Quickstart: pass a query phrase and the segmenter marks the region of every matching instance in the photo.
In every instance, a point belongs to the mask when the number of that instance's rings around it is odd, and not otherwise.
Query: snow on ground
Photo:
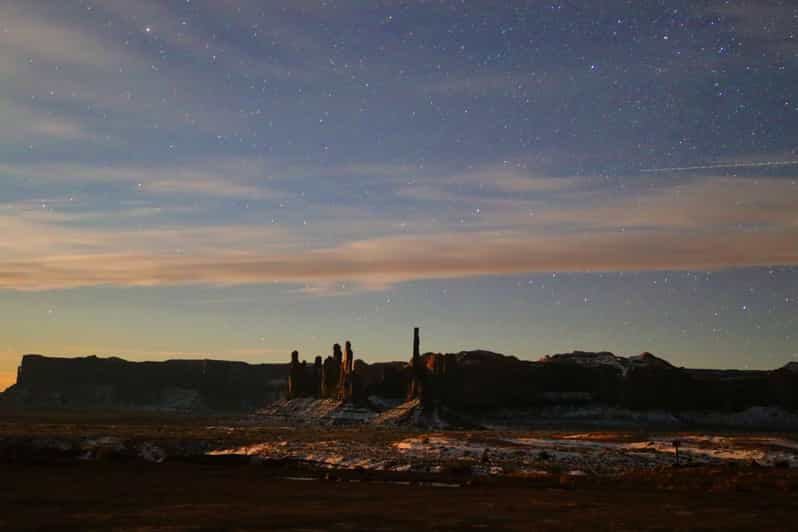
[[[404,402],[387,400],[370,396],[368,406],[358,406],[331,399],[300,398],[275,402],[253,415],[249,421],[257,424],[266,419],[283,421],[287,424],[328,426],[359,425],[408,426],[442,430],[463,425],[510,430],[526,427],[582,424],[599,426],[710,427],[751,428],[777,430],[798,430],[798,414],[774,407],[753,407],[740,412],[671,412],[656,410],[638,411],[598,404],[572,405],[565,404],[526,409],[499,409],[491,413],[477,416],[452,410],[442,405],[422,408],[418,400]],[[574,394],[564,394],[575,400]]]
[[[405,402],[384,400],[376,397],[369,398],[371,408],[329,399],[300,398],[276,402],[259,411],[250,420],[256,422],[263,419],[282,420],[289,424],[329,426],[354,425],[366,425],[405,426],[422,427],[430,429],[445,429],[450,425],[441,414],[445,407],[436,407],[429,409],[422,408],[420,401],[416,399]]]
[[[631,369],[637,367],[670,367],[669,363],[648,353],[628,357],[618,356],[608,352],[593,353],[576,351],[572,353],[552,355],[543,358],[543,362],[551,363],[577,365],[579,366],[592,368],[601,367],[608,367],[617,370],[622,376],[626,376]]]
[[[610,474],[673,464],[675,459],[673,440],[678,437],[680,463],[757,463],[764,466],[783,465],[798,467],[798,442],[786,438],[754,435],[728,436],[697,435],[665,436],[642,440],[625,438],[618,434],[595,433],[563,435],[556,437],[507,437],[488,432],[468,433],[430,433],[417,435],[385,444],[368,444],[350,441],[292,442],[282,441],[214,451],[210,454],[235,454],[252,456],[262,460],[289,458],[308,461],[330,468],[356,468],[398,471],[418,471],[469,470],[474,474],[495,475],[512,474],[529,475],[539,474],[543,471],[588,472],[592,474]]]
[[[783,465],[798,467],[798,443],[792,439],[742,434],[731,436],[685,434],[648,437],[644,439],[616,431],[551,435],[500,428],[525,426],[523,412],[505,411],[494,418],[493,423],[475,422],[477,426],[492,426],[493,430],[470,432],[430,432],[386,443],[366,443],[357,439],[346,441],[274,441],[241,447],[221,448],[209,453],[217,455],[230,454],[250,456],[255,460],[284,459],[300,460],[331,468],[364,469],[399,471],[464,471],[487,475],[511,474],[528,475],[541,471],[558,472],[579,471],[591,474],[605,474],[670,465],[675,462],[674,438],[679,439],[679,461],[683,464],[755,463],[766,466]],[[296,399],[274,403],[251,418],[255,424],[266,418],[284,420],[289,425],[301,424],[323,426],[356,425],[366,430],[379,430],[365,426],[423,427],[427,430],[445,431],[450,413],[443,408],[423,409],[417,400],[400,404],[378,405],[388,409],[381,413],[332,400]],[[550,407],[530,413],[530,420],[555,419],[570,421],[592,420],[596,425],[612,426],[615,419],[622,426],[681,426],[685,421],[750,426],[775,421],[780,425],[796,416],[777,409],[755,408],[735,414],[718,414],[710,420],[707,413],[674,415],[666,412],[636,412],[600,406]],[[231,427],[213,427],[223,433],[230,433]]]
[[[744,429],[752,428],[778,430],[798,430],[798,413],[793,413],[777,407],[754,407],[738,412],[691,411],[675,413],[657,410],[638,411],[596,404],[583,406],[557,405],[527,410],[499,410],[481,422],[484,427],[498,429],[503,428],[510,429],[525,426],[529,427],[573,423],[600,426],[643,426],[702,427],[724,427]]]
[[[81,460],[91,461],[112,456],[132,458],[139,458],[149,462],[161,463],[168,457],[165,449],[155,443],[146,441],[141,442],[129,441],[113,436],[103,436],[100,437],[66,438],[54,437],[34,438],[28,442],[34,450],[53,450],[68,454],[74,453]]]
[[[376,412],[339,401],[330,399],[298,398],[297,399],[278,401],[259,411],[255,417],[269,417],[277,419],[284,419],[294,422],[302,422],[306,424],[335,425],[343,425],[364,424],[369,422],[376,416]]]
[[[697,425],[708,426],[726,426],[743,428],[750,427],[776,427],[798,429],[798,414],[776,407],[763,407],[759,406],[750,408],[740,412],[729,413],[717,412],[688,412],[680,414],[679,418],[683,421]]]
[[[250,456],[257,460],[281,460],[288,459],[304,461],[323,467],[349,469],[396,470],[397,464],[391,463],[389,454],[381,452],[379,448],[355,442],[332,441],[302,442],[290,442],[286,441],[268,442],[207,452],[211,455],[237,455]]]
[[[428,429],[437,429],[442,430],[448,428],[450,425],[446,418],[445,412],[442,416],[442,411],[446,411],[445,407],[435,406],[429,409],[423,408],[419,399],[414,399],[398,405],[375,416],[370,422],[375,425],[394,426],[403,426],[422,427]]]
[[[392,408],[386,410],[376,416],[372,421],[375,425],[398,425],[411,422],[414,415],[417,415],[420,410],[420,400],[415,399],[400,404]]]
[[[694,436],[688,435],[676,437],[655,438],[644,441],[621,442],[601,441],[571,437],[552,439],[530,438],[518,438],[509,441],[535,449],[540,449],[555,455],[564,451],[579,453],[582,460],[593,463],[596,468],[607,465],[648,467],[671,464],[675,461],[674,439],[679,443],[679,457],[681,463],[722,463],[727,462],[750,463],[755,462],[761,465],[774,465],[778,463],[784,463],[798,468],[798,451],[796,443],[782,438],[748,437]]]

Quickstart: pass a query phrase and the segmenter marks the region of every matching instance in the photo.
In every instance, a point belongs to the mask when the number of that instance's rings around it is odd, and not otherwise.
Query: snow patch
[[[343,425],[364,424],[369,422],[378,414],[370,409],[330,399],[298,398],[289,400],[278,401],[259,411],[255,417],[267,417],[287,420],[293,422],[305,424],[334,425]]]

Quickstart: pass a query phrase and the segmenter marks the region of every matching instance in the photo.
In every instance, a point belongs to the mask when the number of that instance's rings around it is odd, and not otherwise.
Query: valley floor
[[[435,431],[396,427],[353,427],[286,425],[255,417],[201,417],[110,412],[0,412],[0,529],[123,530],[361,530],[523,530],[790,529],[798,516],[798,436],[788,433],[619,430],[600,431],[589,429]],[[679,441],[680,465],[675,467],[674,440]]]

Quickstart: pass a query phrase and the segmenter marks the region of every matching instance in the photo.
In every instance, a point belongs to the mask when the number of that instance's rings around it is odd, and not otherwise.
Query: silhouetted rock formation
[[[413,330],[413,351],[409,362],[366,363],[356,359],[350,342],[334,345],[331,357],[316,356],[312,365],[300,360],[299,353],[294,350],[289,364],[254,365],[210,360],[180,360],[134,363],[115,358],[58,359],[26,354],[18,371],[18,382],[2,397],[4,402],[42,406],[97,407],[131,406],[229,410],[252,408],[280,398],[316,398],[368,405],[395,403],[410,399],[434,414],[441,405],[453,412],[557,406],[600,405],[636,410],[739,412],[754,407],[777,407],[792,411],[798,410],[798,362],[770,371],[708,370],[679,368],[649,353],[624,358],[608,352],[575,352],[548,356],[534,363],[484,350],[421,354],[419,328]]]
[[[322,367],[321,388],[321,392],[320,397],[325,398],[336,398],[338,394],[338,387],[341,376],[342,356],[340,345],[336,343],[333,347],[333,355],[325,360]]]
[[[343,362],[341,367],[340,378],[338,388],[338,399],[345,402],[352,400],[353,396],[354,377],[353,373],[354,369],[354,355],[349,341],[345,341],[345,346]]]
[[[299,362],[299,351],[293,351],[291,355],[291,361],[289,365],[288,387],[287,396],[291,398],[300,397],[312,397],[317,395],[320,385],[320,372],[315,364],[309,372],[306,361]]]
[[[318,355],[310,371],[305,361],[300,362],[297,351],[292,352],[289,375],[287,399],[291,399],[304,397],[334,399],[345,402],[363,402],[367,396],[365,387],[366,379],[360,372],[367,373],[364,368],[366,364],[361,361],[355,362],[351,342],[347,341],[343,353],[339,344],[334,344],[332,357],[328,357],[324,362]],[[361,370],[356,372],[356,367]]]
[[[424,392],[424,386],[426,379],[426,374],[420,354],[420,329],[415,326],[413,334],[413,350],[410,364],[411,370],[411,380],[407,399],[423,398]]]
[[[427,353],[422,357],[420,353],[420,338],[419,329],[417,326],[414,330],[413,347],[413,355],[411,361],[412,379],[408,391],[408,399],[419,399],[423,406],[444,402],[450,402],[453,398],[453,393],[459,384],[463,382],[463,376],[459,369],[457,355],[450,354]]]
[[[637,356],[621,357],[608,352],[576,352],[549,356],[537,362],[525,361],[487,351],[469,351],[452,354],[419,353],[419,334],[416,328],[413,341],[414,351],[409,366],[408,399],[419,399],[424,406],[441,404],[460,409],[523,408],[551,405],[601,404],[635,410],[663,410],[676,412],[694,410],[734,412],[757,406],[775,406],[790,410],[798,410],[798,362],[773,371],[701,370],[678,368],[648,352]]]
[[[81,408],[93,407],[108,408],[143,408],[189,410],[248,410],[276,400],[283,396],[289,368],[286,364],[264,364],[252,365],[241,362],[210,360],[171,360],[160,362],[131,362],[118,358],[99,358],[94,356],[79,358],[56,358],[25,354],[18,369],[17,383],[4,394],[3,401],[14,405]]]
[[[578,352],[547,357],[539,362],[530,362],[483,351],[470,351],[453,355],[423,354],[427,370],[424,397],[431,397],[453,407],[466,408],[525,407],[553,404],[580,404],[597,403],[636,410],[695,411],[719,411],[734,412],[757,406],[775,406],[794,411],[798,408],[798,373],[788,366],[772,371],[700,370],[678,368],[648,353],[631,357],[620,357],[606,352],[594,353]]]

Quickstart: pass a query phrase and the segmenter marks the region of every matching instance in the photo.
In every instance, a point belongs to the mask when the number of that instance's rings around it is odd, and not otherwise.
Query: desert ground
[[[682,431],[647,429],[597,431],[595,427],[518,430],[431,431],[417,428],[289,425],[255,416],[211,417],[121,412],[5,412],[0,413],[0,528],[82,530],[271,530],[420,530],[560,530],[579,529],[602,530],[690,529],[789,530],[798,514],[798,435],[781,433]],[[675,463],[674,440],[679,442],[679,464]]]

